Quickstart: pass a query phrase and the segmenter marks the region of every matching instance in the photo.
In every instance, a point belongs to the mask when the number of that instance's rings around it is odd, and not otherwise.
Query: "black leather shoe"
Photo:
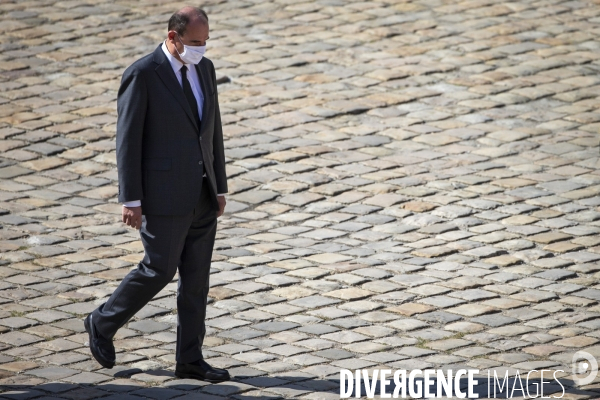
[[[230,380],[230,376],[227,370],[223,369],[213,368],[205,361],[202,359],[193,363],[187,364],[181,363],[177,363],[175,372],[175,376],[182,379],[196,379],[216,383]]]
[[[89,337],[89,343],[91,352],[95,359],[105,368],[110,369],[115,365],[116,356],[115,355],[115,349],[111,340],[109,340],[101,336],[97,330],[92,320],[92,314],[89,314],[87,318],[84,321],[84,325]]]

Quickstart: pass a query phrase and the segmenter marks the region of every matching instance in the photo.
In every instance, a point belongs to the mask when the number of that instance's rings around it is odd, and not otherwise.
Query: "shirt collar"
[[[168,49],[166,45],[166,40],[165,40],[162,45],[161,47],[164,53],[171,65],[174,71],[176,72],[180,70],[182,66],[186,65],[189,71],[189,64],[185,64],[180,61],[171,54]]]

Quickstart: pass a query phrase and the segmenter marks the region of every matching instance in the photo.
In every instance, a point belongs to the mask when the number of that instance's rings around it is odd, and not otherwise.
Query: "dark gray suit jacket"
[[[216,78],[213,63],[206,57],[196,66],[204,97],[201,127],[198,127],[188,102],[167,58],[159,45],[155,51],[135,62],[124,72],[118,94],[117,106],[118,112],[116,149],[119,183],[119,202],[142,200],[142,213],[153,215],[183,215],[191,212],[199,200],[202,187],[203,173],[208,178],[213,206],[218,209],[216,193],[227,193],[223,136],[218,102]]]

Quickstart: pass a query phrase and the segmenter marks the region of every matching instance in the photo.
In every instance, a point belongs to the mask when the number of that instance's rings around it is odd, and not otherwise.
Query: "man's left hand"
[[[221,216],[224,212],[226,204],[226,201],[225,196],[217,196],[219,208],[219,210],[217,213],[217,218]]]

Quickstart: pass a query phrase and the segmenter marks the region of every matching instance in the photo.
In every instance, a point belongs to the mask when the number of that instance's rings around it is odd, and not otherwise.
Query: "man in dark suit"
[[[178,317],[175,376],[216,382],[230,379],[227,370],[213,368],[203,360],[202,347],[205,331],[205,319],[211,260],[218,218],[224,211],[227,188],[223,139],[214,66],[211,61],[203,57],[209,35],[208,16],[200,8],[186,7],[174,14],[169,21],[167,39],[152,53],[138,60],[125,71],[118,94],[117,159],[119,182],[119,201],[123,203],[123,222],[139,230],[146,255],[137,267],[127,275],[109,299],[86,318],[85,327],[89,335],[91,352],[97,361],[106,368],[113,368],[115,361],[115,352],[112,340],[116,332],[165,286],[179,269],[179,283],[177,299]]]

